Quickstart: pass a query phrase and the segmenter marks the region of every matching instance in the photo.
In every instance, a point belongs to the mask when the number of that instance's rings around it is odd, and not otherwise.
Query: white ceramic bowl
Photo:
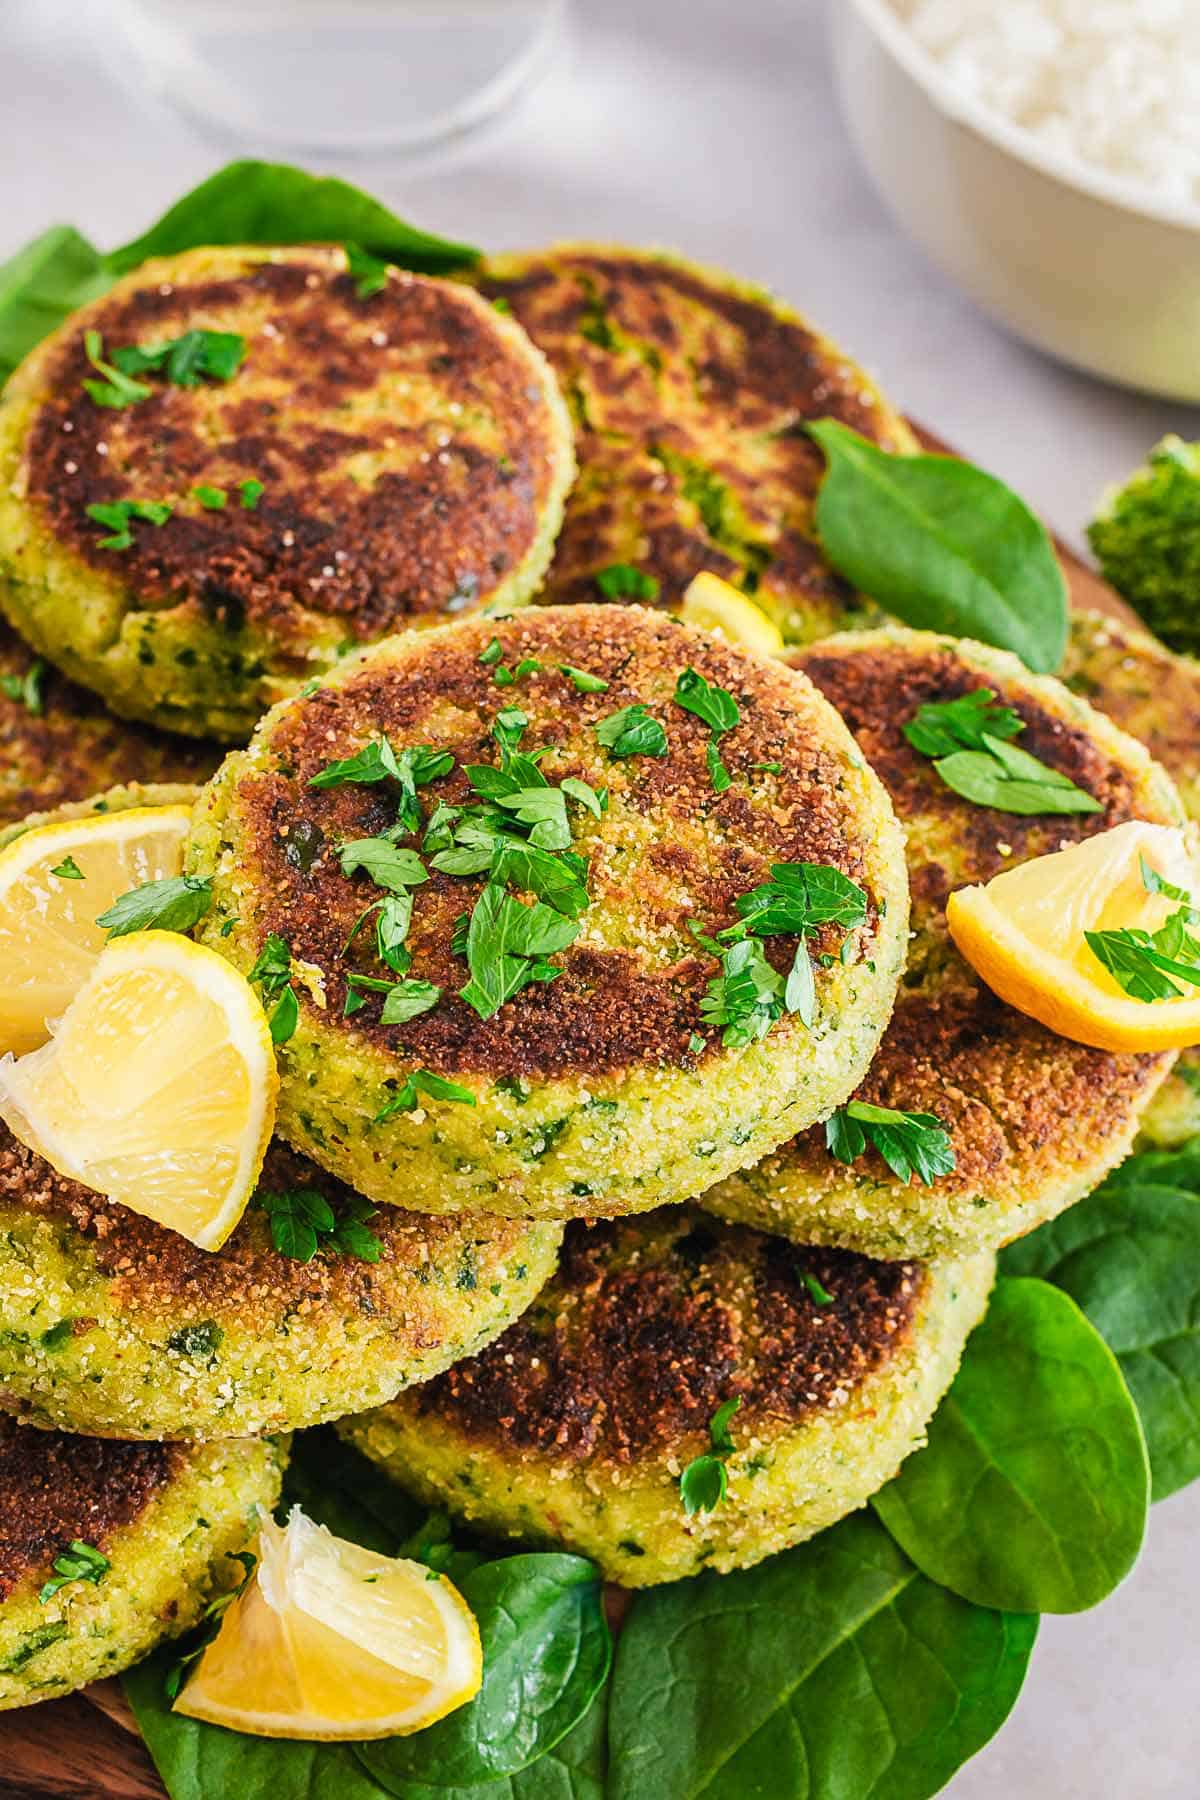
[[[846,118],[860,153],[882,196],[912,237],[990,314],[1032,343],[1083,369],[1139,389],[1190,402],[1200,401],[1200,209],[1154,199],[1129,184],[1044,150],[1032,136],[959,94],[882,0],[831,0],[835,64]]]

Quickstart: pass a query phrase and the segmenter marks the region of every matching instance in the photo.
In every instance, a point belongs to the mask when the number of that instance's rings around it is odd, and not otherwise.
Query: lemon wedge
[[[951,895],[946,909],[949,928],[959,951],[1000,998],[1062,1036],[1113,1052],[1146,1053],[1200,1045],[1200,989],[1177,979],[1177,997],[1142,1000],[1124,989],[1087,940],[1087,933],[1126,931],[1155,933],[1180,909],[1181,901],[1147,887],[1143,869],[1200,901],[1200,869],[1182,830],[1135,820],[1004,872],[985,885],[961,889]]]
[[[173,1709],[190,1717],[253,1735],[306,1739],[365,1739],[406,1734],[424,1728],[470,1700],[481,1686],[482,1656],[477,1622],[460,1593],[446,1578],[411,1560],[386,1557],[336,1537],[294,1507],[284,1528],[268,1520],[260,1535],[255,1575],[224,1615],[218,1635],[205,1650]]]
[[[694,577],[684,594],[680,615],[684,622],[724,637],[728,641],[769,656],[781,655],[785,646],[782,634],[764,611],[737,589],[711,572],[704,571]]]
[[[204,1249],[218,1249],[239,1219],[252,1192],[273,1125],[278,1078],[267,1019],[252,987],[223,957],[175,932],[146,930],[120,938],[104,948],[46,1044],[22,1058],[0,1060],[0,1113],[15,1135],[66,1175],[177,1232]]]
[[[139,884],[181,874],[190,813],[188,805],[167,805],[100,814],[43,825],[20,834],[0,852],[0,1050],[22,1054],[46,1042],[50,1022],[60,1016],[87,977],[105,942],[105,931],[94,921],[122,894]]]

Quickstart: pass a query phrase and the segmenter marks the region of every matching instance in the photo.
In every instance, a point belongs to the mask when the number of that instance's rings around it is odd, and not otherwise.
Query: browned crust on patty
[[[519,1252],[528,1235],[524,1222],[480,1216],[467,1223],[384,1207],[369,1222],[380,1244],[380,1259],[372,1264],[352,1256],[319,1254],[306,1264],[273,1249],[266,1212],[252,1204],[220,1251],[211,1252],[64,1177],[0,1126],[0,1199],[73,1229],[86,1241],[98,1272],[108,1281],[108,1300],[115,1313],[162,1318],[174,1326],[199,1321],[232,1322],[244,1330],[276,1328],[281,1317],[327,1313],[341,1320],[359,1315],[384,1321],[399,1314],[415,1349],[445,1341],[445,1280],[467,1294],[486,1281],[505,1258]],[[344,1185],[277,1140],[269,1147],[258,1185],[259,1192],[315,1188],[340,1216],[353,1195]],[[85,1334],[93,1322],[75,1320],[74,1334]]]
[[[483,266],[481,291],[504,300],[553,364],[572,410],[580,471],[543,597],[558,604],[597,599],[596,572],[615,560],[630,561],[660,581],[659,604],[677,606],[690,579],[704,569],[812,614],[831,630],[855,596],[823,559],[812,526],[812,504],[824,470],[823,456],[803,430],[805,421],[833,417],[890,449],[908,448],[907,430],[858,369],[824,338],[765,294],[717,274],[650,252],[567,245]]]
[[[169,1482],[185,1453],[170,1445],[103,1440],[25,1427],[0,1414],[0,1602],[7,1598],[31,1572],[48,1572],[53,1559],[77,1539],[104,1553],[120,1531],[134,1523]]]
[[[95,697],[46,666],[39,685],[44,709],[38,714],[0,690],[0,826],[18,822],[31,813],[82,799],[118,783],[196,783],[208,778],[221,759],[218,751],[114,718]],[[34,653],[0,620],[0,676],[25,677],[35,662]]]
[[[1096,613],[1075,613],[1060,679],[1146,746],[1177,782],[1186,806],[1193,817],[1200,816],[1200,661],[1173,654],[1146,633],[1127,628],[1112,619]]]
[[[326,1028],[337,1028],[346,992],[345,971],[357,964],[379,974],[365,933],[346,962],[341,955],[353,923],[379,890],[341,874],[335,846],[386,829],[395,817],[395,796],[382,787],[308,788],[310,776],[384,731],[396,747],[424,741],[455,751],[460,766],[421,792],[426,804],[473,800],[462,764],[498,761],[489,727],[502,707],[520,706],[530,719],[521,748],[555,747],[544,767],[552,782],[573,774],[613,790],[609,819],[622,809],[634,816],[626,837],[644,839],[636,864],[612,846],[605,823],[577,825],[577,849],[591,860],[592,913],[623,911],[637,920],[642,944],[633,948],[579,942],[556,958],[564,973],[550,984],[535,984],[486,1022],[457,996],[467,965],[450,951],[455,921],[474,904],[483,883],[437,873],[415,892],[411,973],[446,990],[436,1009],[400,1027],[382,1027],[376,998],[340,1028],[441,1074],[476,1070],[536,1077],[689,1062],[688,1039],[702,1024],[698,1004],[717,965],[696,950],[685,926],[690,916],[714,930],[735,920],[734,899],[768,877],[771,862],[826,862],[868,887],[871,824],[841,792],[845,764],[811,688],[788,671],[638,608],[587,607],[522,613],[500,624],[474,623],[370,657],[348,680],[295,703],[254,747],[257,762],[266,748],[277,771],[243,773],[237,787],[238,860],[257,876],[257,941],[274,931],[326,974]],[[735,783],[724,795],[714,792],[705,755],[710,730],[671,699],[678,674],[689,664],[738,698],[743,722],[722,739],[722,753]],[[598,745],[592,728],[601,719],[641,700],[668,730],[669,755],[617,761]],[[547,670],[514,686],[498,688],[479,654],[495,634],[509,666],[535,656]],[[607,692],[581,695],[555,669],[564,662],[608,679]],[[778,968],[789,966],[797,942],[778,936],[765,947]],[[320,850],[305,870],[287,852],[298,833]],[[753,773],[754,762],[778,759],[784,772],[768,777]],[[878,923],[873,908],[860,952],[868,960]],[[840,944],[840,934],[812,942],[817,953]],[[654,962],[645,955],[646,943],[663,951]]]
[[[144,271],[86,310],[45,373],[49,387],[27,438],[27,495],[56,539],[104,579],[125,583],[141,608],[187,607],[202,619],[257,626],[302,655],[305,615],[333,619],[351,640],[377,637],[423,616],[479,604],[529,553],[537,538],[560,451],[531,355],[516,354],[498,319],[459,285],[394,271],[382,292],[360,299],[339,251],[244,252],[240,271],[215,276],[176,258],[177,277],[165,282]],[[182,388],[151,374],[152,397],[121,409],[100,408],[85,391],[84,325],[101,332],[106,349],[167,340],[198,324],[245,331],[249,354],[232,380]],[[133,547],[117,553],[97,547],[106,532],[86,516],[88,504],[126,499],[174,501],[177,509],[163,527],[135,526]],[[212,512],[185,498],[200,483],[227,489],[228,505]],[[246,478],[261,481],[265,490],[253,511],[241,505],[235,489]],[[353,479],[352,458],[371,479]]]
[[[667,1455],[705,1432],[713,1413],[727,1400],[740,1398],[734,1431],[772,1436],[834,1406],[908,1344],[928,1275],[921,1264],[876,1262],[848,1251],[799,1247],[747,1228],[719,1225],[687,1207],[663,1210],[636,1221],[569,1224],[559,1272],[527,1312],[486,1350],[412,1392],[412,1405],[469,1438],[553,1457],[557,1463],[628,1465],[649,1455]],[[804,1280],[807,1273],[834,1299],[821,1306]]]
[[[1131,774],[1090,732],[1055,715],[1028,686],[971,666],[968,655],[934,640],[888,644],[845,644],[799,651],[791,657],[841,713],[890,795],[908,834],[914,941],[906,983],[858,1099],[903,1110],[933,1112],[951,1134],[957,1163],[936,1185],[943,1191],[987,1195],[1084,1169],[1127,1134],[1169,1059],[1160,1055],[1118,1056],[1062,1038],[997,999],[956,951],[946,932],[945,907],[950,892],[1134,818],[1151,816]],[[974,805],[953,792],[905,737],[903,728],[924,702],[950,699],[990,686],[1026,723],[1017,743],[1093,795],[1104,807],[1102,814],[1024,817]],[[754,1178],[768,1185],[785,1158],[791,1178],[801,1173],[817,1214],[822,1191],[843,1186],[851,1173],[831,1158],[821,1128],[808,1131],[764,1163]],[[879,1154],[870,1146],[853,1169],[891,1180]]]

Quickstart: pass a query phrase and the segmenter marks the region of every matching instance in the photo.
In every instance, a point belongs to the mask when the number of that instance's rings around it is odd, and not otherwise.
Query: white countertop
[[[864,360],[902,406],[1019,488],[1067,536],[1077,540],[1103,483],[1126,472],[1166,429],[1200,437],[1200,415],[1102,386],[1017,345],[986,322],[897,234],[862,177],[836,114],[819,0],[577,0],[570,61],[488,136],[419,166],[354,160],[338,166],[420,225],[492,247],[531,245],[566,236],[662,243],[771,285]],[[1155,1509],[1142,1564],[1120,1592],[1087,1617],[1044,1621],[1026,1691],[1004,1733],[946,1790],[957,1800],[1189,1800],[1200,1793],[1200,1485]],[[52,221],[73,222],[103,246],[129,237],[228,155],[168,112],[141,104],[110,77],[92,36],[104,27],[100,0],[5,0],[0,7],[0,85],[3,126],[0,259]]]

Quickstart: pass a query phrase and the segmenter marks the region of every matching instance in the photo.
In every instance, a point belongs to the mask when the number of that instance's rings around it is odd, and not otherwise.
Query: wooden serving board
[[[71,1698],[0,1715],[0,1800],[166,1800],[164,1791],[117,1682],[100,1683]],[[1119,596],[1068,546],[1056,538],[1056,547],[1068,581],[1072,607],[1102,612],[1128,625],[1137,621]],[[947,453],[946,444],[917,426],[922,442],[931,450]],[[235,1800],[231,1797],[214,1796],[212,1800]]]

